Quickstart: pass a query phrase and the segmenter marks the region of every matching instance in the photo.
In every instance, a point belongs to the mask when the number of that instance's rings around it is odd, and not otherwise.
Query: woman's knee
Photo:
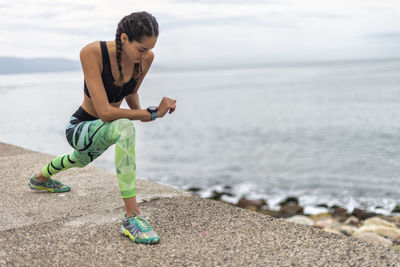
[[[91,161],[89,156],[84,153],[80,153],[79,151],[75,150],[74,150],[68,158],[69,163],[70,161],[71,167],[75,167],[82,168],[89,164]]]
[[[89,164],[91,162],[76,162],[73,167],[82,168]]]
[[[133,127],[134,127],[133,121],[129,120],[131,119],[124,118],[120,118],[122,119],[118,119],[113,122],[114,123],[116,123],[120,128]]]
[[[135,128],[134,124],[131,120],[124,118],[123,119],[119,119],[113,122],[114,123],[116,124],[116,127],[120,136],[125,137],[131,136],[129,137],[135,136]]]

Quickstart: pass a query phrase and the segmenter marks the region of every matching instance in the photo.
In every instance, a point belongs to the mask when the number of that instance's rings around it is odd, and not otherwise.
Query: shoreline
[[[209,189],[205,189],[198,187],[189,187],[183,190],[199,196],[205,198],[223,201],[235,205],[237,205],[241,198],[245,198],[251,201],[260,200],[264,201],[266,205],[266,208],[272,211],[278,211],[281,205],[279,204],[290,198],[295,198],[297,202],[301,205],[304,211],[304,214],[313,215],[326,212],[330,212],[333,208],[338,206],[350,213],[355,209],[359,209],[370,213],[374,213],[378,215],[387,215],[400,216],[400,200],[389,208],[378,205],[372,208],[370,208],[357,204],[356,200],[352,205],[344,205],[334,201],[330,203],[321,201],[317,201],[313,203],[305,203],[301,201],[302,196],[290,194],[283,195],[278,198],[276,197],[271,200],[267,197],[247,197],[246,194],[236,194],[232,192],[232,187],[227,185],[225,186],[220,186]]]
[[[230,187],[226,186],[224,192],[219,192],[214,190],[212,195],[206,198],[225,203],[234,206],[249,210],[276,218],[311,227],[321,229],[327,232],[346,237],[353,237],[371,243],[395,248],[396,250],[400,250],[400,205],[397,205],[390,214],[382,214],[362,209],[356,207],[351,211],[337,205],[329,206],[325,204],[320,204],[313,214],[307,213],[297,197],[290,196],[279,203],[279,209],[270,209],[265,199],[248,199],[242,196],[236,203],[234,203],[223,200],[223,196],[227,195],[234,199],[234,195],[228,192]],[[189,188],[188,192],[197,195],[201,188]]]

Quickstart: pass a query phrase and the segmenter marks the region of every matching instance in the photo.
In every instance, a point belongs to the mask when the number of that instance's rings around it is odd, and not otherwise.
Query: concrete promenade
[[[38,266],[190,266],[400,266],[400,252],[390,247],[374,245],[349,237],[344,237],[306,226],[299,225],[219,202],[204,199],[170,187],[138,179],[137,188],[139,204],[142,214],[147,218],[161,238],[161,242],[156,245],[136,244],[120,234],[120,221],[124,208],[120,197],[115,173],[88,166],[80,169],[71,169],[54,176],[72,187],[72,192],[60,194],[32,191],[27,184],[29,176],[53,159],[52,155],[44,154],[5,144],[0,142],[0,266],[17,266],[21,265]]]

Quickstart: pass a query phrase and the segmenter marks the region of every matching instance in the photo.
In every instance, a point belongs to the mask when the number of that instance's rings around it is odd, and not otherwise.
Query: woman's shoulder
[[[82,48],[80,52],[80,59],[83,60],[89,59],[100,58],[101,60],[101,54],[100,41],[95,41],[90,43],[89,43]]]
[[[154,59],[154,52],[151,50],[150,50],[147,55],[146,58],[147,61],[151,63]]]
[[[152,50],[151,50],[146,54],[148,55],[144,58],[143,62],[143,66],[144,70],[145,70],[149,69],[154,59],[154,54]]]

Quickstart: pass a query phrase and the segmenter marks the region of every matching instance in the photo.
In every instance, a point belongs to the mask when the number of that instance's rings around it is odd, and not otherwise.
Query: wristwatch
[[[154,106],[151,106],[146,109],[151,113],[152,118],[151,119],[151,120],[155,120],[157,117],[157,113],[158,107]]]

